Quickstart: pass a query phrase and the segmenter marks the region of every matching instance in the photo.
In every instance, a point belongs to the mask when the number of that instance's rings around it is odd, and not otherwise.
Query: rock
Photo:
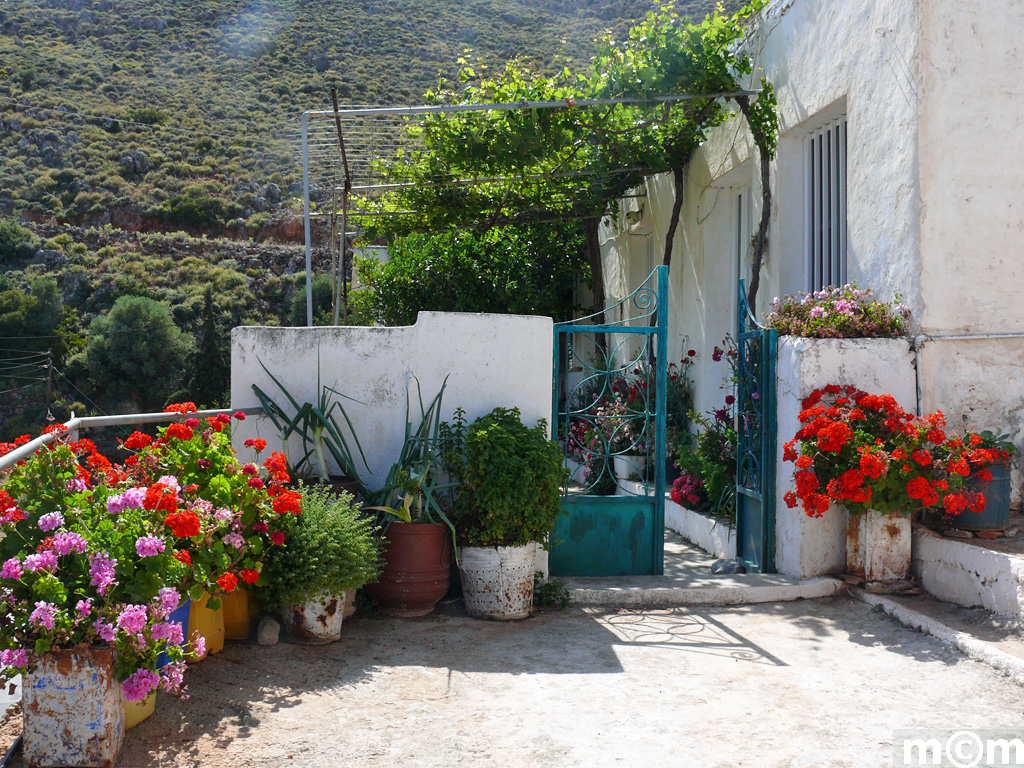
[[[122,157],[119,164],[134,175],[143,175],[149,170],[150,164],[147,155],[141,150],[135,150],[130,154]]]
[[[61,251],[49,249],[37,250],[32,262],[39,264],[43,264],[50,269],[61,266],[66,261],[66,257]]]
[[[280,201],[281,197],[281,188],[275,183],[270,183],[265,187],[264,194],[266,199],[273,203]]]
[[[736,560],[728,559],[718,559],[712,564],[711,569],[712,574],[737,574],[746,573],[746,568]]]
[[[257,634],[257,642],[261,645],[268,646],[277,644],[279,640],[281,625],[277,620],[269,617],[262,617],[258,625]]]
[[[954,528],[946,528],[942,530],[943,536],[950,538],[968,539],[973,538],[973,534],[969,531],[965,531]]]
[[[259,195],[253,195],[251,204],[253,209],[260,212],[264,212],[268,210],[269,206],[266,198]]]
[[[1004,536],[1008,538],[1013,538],[1017,537],[1020,533],[1020,528],[1015,526],[1009,528],[1004,531]]]
[[[975,536],[982,539],[995,539],[1000,538],[1004,535],[1002,531],[975,531]]]

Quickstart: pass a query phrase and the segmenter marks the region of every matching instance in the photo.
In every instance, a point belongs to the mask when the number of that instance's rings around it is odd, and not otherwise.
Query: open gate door
[[[562,500],[564,512],[552,534],[549,568],[554,576],[594,576],[662,574],[664,559],[665,451],[667,354],[667,267],[660,266],[629,296],[603,312],[605,322],[594,324],[595,315],[554,326],[553,426],[559,440],[563,442],[571,477]]]

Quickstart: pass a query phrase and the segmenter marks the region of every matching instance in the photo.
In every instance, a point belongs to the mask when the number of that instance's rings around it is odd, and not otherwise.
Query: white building
[[[780,118],[778,152],[771,169],[772,205],[768,247],[757,304],[763,318],[773,297],[850,281],[886,300],[898,293],[911,310],[921,411],[943,410],[954,428],[966,417],[972,427],[1010,433],[1019,447],[1024,445],[1024,309],[1016,293],[1024,287],[1024,142],[1024,48],[1020,43],[1024,6],[1020,0],[779,0],[768,7],[751,45],[754,64],[753,87],[763,73],[775,86]],[[691,346],[701,352],[695,374],[698,411],[720,406],[722,369],[711,362],[711,348],[735,328],[737,277],[749,275],[750,241],[760,215],[759,161],[741,118],[718,127],[686,166],[683,208],[671,263],[670,355],[676,360]],[[601,231],[607,305],[628,294],[660,260],[674,192],[670,173],[650,178],[636,196],[622,201],[619,220],[605,222]]]

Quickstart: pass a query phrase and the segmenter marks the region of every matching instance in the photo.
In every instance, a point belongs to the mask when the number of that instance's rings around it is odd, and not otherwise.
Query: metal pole
[[[304,212],[305,235],[306,275],[306,303],[307,327],[313,327],[312,269],[310,210],[309,187],[308,127],[309,112],[303,112],[301,119]]]

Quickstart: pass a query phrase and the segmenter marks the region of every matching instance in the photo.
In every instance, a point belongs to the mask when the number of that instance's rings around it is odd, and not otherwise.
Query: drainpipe
[[[915,355],[916,412],[918,416],[922,415],[922,379],[920,365],[920,354],[925,342],[936,341],[985,340],[1024,338],[1024,332],[1009,332],[1007,333],[987,333],[973,334],[969,333],[957,334],[920,334],[913,338],[913,347]]]
[[[313,327],[312,278],[309,183],[308,127],[309,111],[301,113],[301,130],[303,177],[304,222],[305,226],[306,307],[307,327]]]

